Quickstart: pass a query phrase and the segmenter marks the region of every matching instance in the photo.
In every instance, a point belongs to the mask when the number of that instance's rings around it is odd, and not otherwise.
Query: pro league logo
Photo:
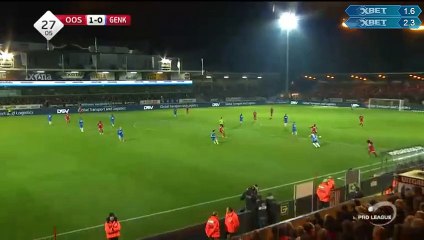
[[[364,220],[369,222],[374,225],[379,226],[383,226],[391,223],[396,217],[396,207],[391,203],[387,201],[383,201],[383,202],[376,203],[375,205],[368,207],[367,212],[368,213],[362,213],[358,214],[358,220]]]

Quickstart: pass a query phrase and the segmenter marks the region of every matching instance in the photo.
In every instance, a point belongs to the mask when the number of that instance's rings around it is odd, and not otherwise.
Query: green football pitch
[[[0,184],[0,221],[2,228],[2,239],[34,239],[52,235],[55,225],[59,235],[58,239],[105,239],[103,224],[108,212],[114,212],[122,222],[122,235],[120,239],[129,240],[204,222],[214,209],[222,216],[227,205],[237,209],[244,205],[239,196],[248,185],[255,184],[283,200],[292,197],[293,182],[328,176],[342,176],[342,172],[350,167],[378,166],[380,159],[368,156],[366,141],[370,137],[374,142],[377,152],[423,144],[422,129],[424,125],[424,115],[419,113],[378,110],[274,105],[274,119],[269,119],[269,106],[191,109],[188,116],[183,109],[178,109],[178,117],[174,117],[171,110],[128,112],[115,112],[116,127],[123,126],[126,142],[120,142],[109,121],[109,113],[84,113],[85,131],[81,134],[77,122],[79,114],[72,114],[70,126],[66,124],[63,115],[53,115],[53,126],[48,125],[46,116],[5,117],[0,119],[0,167],[1,171]],[[211,144],[210,133],[212,129],[218,130],[218,119],[223,116],[227,138],[219,138],[220,145]],[[309,136],[312,123],[317,123],[322,148],[317,149],[312,145]],[[291,126],[283,127],[283,114],[288,113],[290,125],[294,120],[298,127],[298,136],[291,136]],[[99,135],[96,126],[98,119],[105,123],[105,135]],[[365,117],[365,127],[359,127],[358,117],[362,113]],[[254,123],[252,113],[255,109],[258,113],[258,120]],[[240,112],[245,116],[244,123],[239,123]]]

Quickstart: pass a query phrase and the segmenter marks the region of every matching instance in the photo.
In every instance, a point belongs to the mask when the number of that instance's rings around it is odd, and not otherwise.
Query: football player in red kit
[[[365,116],[361,115],[359,117],[359,123],[360,121],[359,125],[363,127],[364,125],[364,117]]]
[[[369,155],[374,154],[375,157],[377,157],[377,155],[375,149],[375,148],[372,141],[368,139],[367,141],[368,145],[368,151]]]
[[[225,138],[225,131],[223,126],[221,125],[219,128],[219,132],[220,132],[222,137]]]
[[[65,116],[66,123],[69,124],[70,122],[70,116],[68,112]]]
[[[99,133],[102,135],[104,134],[103,125],[102,121],[99,121],[98,124],[97,123]]]
[[[255,110],[253,113],[253,117],[256,122],[257,119],[257,112]]]
[[[310,127],[311,129],[311,134],[317,134],[317,128],[316,124],[312,124],[314,125]]]

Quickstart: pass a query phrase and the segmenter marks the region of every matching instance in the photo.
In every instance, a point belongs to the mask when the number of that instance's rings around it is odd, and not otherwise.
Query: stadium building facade
[[[166,102],[173,102],[183,98],[197,98],[206,101],[216,98],[224,99],[230,97],[266,97],[277,93],[281,75],[277,73],[245,73],[215,72],[202,69],[199,63],[199,69],[183,69],[184,60],[177,57],[162,57],[158,55],[146,55],[136,50],[131,50],[125,47],[103,46],[90,46],[86,48],[77,45],[49,46],[47,51],[45,44],[20,42],[13,42],[8,44],[1,44],[2,56],[0,63],[0,82],[3,88],[0,92],[0,104],[39,103],[54,103],[59,104],[63,102],[77,103],[82,101],[115,100],[119,99],[128,102],[137,102],[141,100],[156,99]]]
[[[59,46],[48,45],[48,50],[45,43],[12,42],[0,44],[1,55],[0,60],[0,105],[23,104],[72,104],[100,101],[134,103],[146,100],[155,100],[168,103],[177,102],[181,99],[195,99],[202,102],[217,101],[230,101],[241,98],[249,100],[279,99],[284,85],[284,80],[279,73],[251,73],[217,72],[201,68],[200,59],[198,69],[184,69],[184,59],[177,57],[164,57],[157,55],[147,55],[127,47],[105,46],[90,46],[85,48],[75,44]],[[325,102],[345,102],[366,103],[371,98],[400,99],[406,103],[422,105],[424,100],[424,76],[421,72],[399,73],[385,73],[304,73],[289,84],[292,99]]]

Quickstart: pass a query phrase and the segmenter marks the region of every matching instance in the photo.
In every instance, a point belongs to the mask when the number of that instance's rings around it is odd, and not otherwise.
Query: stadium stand
[[[82,48],[69,45],[62,47],[51,47],[52,51],[44,51],[44,44],[20,42],[12,42],[8,44],[12,57],[9,65],[1,64],[0,69],[0,84],[4,81],[100,81],[116,81],[127,80],[141,81],[193,80],[193,85],[185,86],[155,86],[117,87],[111,88],[102,86],[90,87],[58,87],[54,86],[42,87],[3,87],[0,91],[0,105],[27,104],[41,104],[48,102],[52,105],[66,103],[73,104],[85,102],[106,101],[135,102],[150,99],[164,99],[164,102],[171,102],[183,98],[197,98],[207,101],[215,98],[224,99],[228,97],[267,97],[277,94],[280,75],[279,73],[250,73],[216,72],[185,69],[179,69],[177,63],[180,58],[174,57],[161,58],[162,56],[141,54],[137,51],[121,47],[99,46],[95,52],[94,47]],[[170,61],[169,66],[164,63],[164,59]]]
[[[265,238],[251,237],[256,234],[249,233],[241,237],[232,239],[254,240],[259,239],[275,239],[273,235],[277,235],[278,239],[327,239],[336,240],[341,239],[346,240],[350,239],[355,240],[370,239],[417,240],[424,239],[424,221],[423,216],[424,212],[413,208],[412,204],[406,204],[411,199],[423,198],[421,193],[412,193],[405,196],[385,196],[381,198],[372,197],[367,199],[362,199],[359,205],[355,205],[353,201],[344,205],[335,207],[321,212],[316,212],[320,218],[324,216],[323,222],[318,224],[319,218],[309,216],[298,219],[282,224],[278,229],[274,228],[266,228],[268,230],[260,231]],[[371,202],[375,203],[383,200],[387,200],[395,204],[397,208],[397,216],[393,224],[390,224],[383,227],[379,226],[375,226],[365,221],[352,219],[358,212],[365,213]],[[320,236],[324,231],[324,238]]]
[[[375,240],[422,240],[424,235],[424,225],[421,225],[424,215],[424,197],[422,189],[415,186],[423,186],[424,177],[424,160],[420,157],[412,157],[404,162],[396,162],[392,169],[384,167],[359,183],[361,190],[366,197],[356,198],[350,198],[347,185],[336,188],[332,193],[331,207],[317,211],[317,205],[312,206],[315,211],[311,212],[311,198],[317,203],[317,196],[315,195],[287,202],[274,199],[268,206],[270,216],[275,212],[277,217],[268,223],[266,227],[259,228],[255,211],[239,211],[240,223],[239,235],[231,238],[233,240],[301,240],[305,239],[322,240]],[[358,213],[366,213],[370,206],[387,200],[397,206],[396,219],[388,225],[376,226],[358,217]],[[187,240],[204,239],[204,223],[142,239],[151,240],[172,239],[177,240],[182,239]],[[404,173],[413,173],[423,180],[413,181],[401,179]],[[396,182],[395,187],[388,193],[387,186],[392,185]],[[220,219],[221,225],[223,225],[223,219]],[[296,214],[295,212],[301,213],[306,212],[305,214]],[[407,182],[414,183],[407,186]],[[405,183],[399,184],[402,180]],[[225,232],[222,227],[221,232]]]
[[[346,74],[343,80],[337,81],[319,81],[314,83],[314,88],[307,92],[306,92],[304,96],[310,98],[324,99],[333,98],[356,99],[361,101],[365,101],[369,98],[389,98],[406,99],[412,103],[421,103],[424,99],[424,80],[408,79],[408,74],[405,74],[394,81],[369,81],[371,80],[363,81],[349,80],[349,74]]]
[[[308,214],[260,229],[249,232],[237,237],[231,239],[236,240],[305,240],[309,239],[318,240],[383,240],[420,240],[424,239],[424,197],[422,187],[419,183],[417,186],[403,186],[398,193],[386,195],[371,196],[366,198],[350,200],[342,204]],[[370,223],[370,221],[358,218],[359,214],[367,214],[369,207],[384,201],[388,201],[396,206],[396,216],[394,220],[388,224],[384,225],[377,225]]]

